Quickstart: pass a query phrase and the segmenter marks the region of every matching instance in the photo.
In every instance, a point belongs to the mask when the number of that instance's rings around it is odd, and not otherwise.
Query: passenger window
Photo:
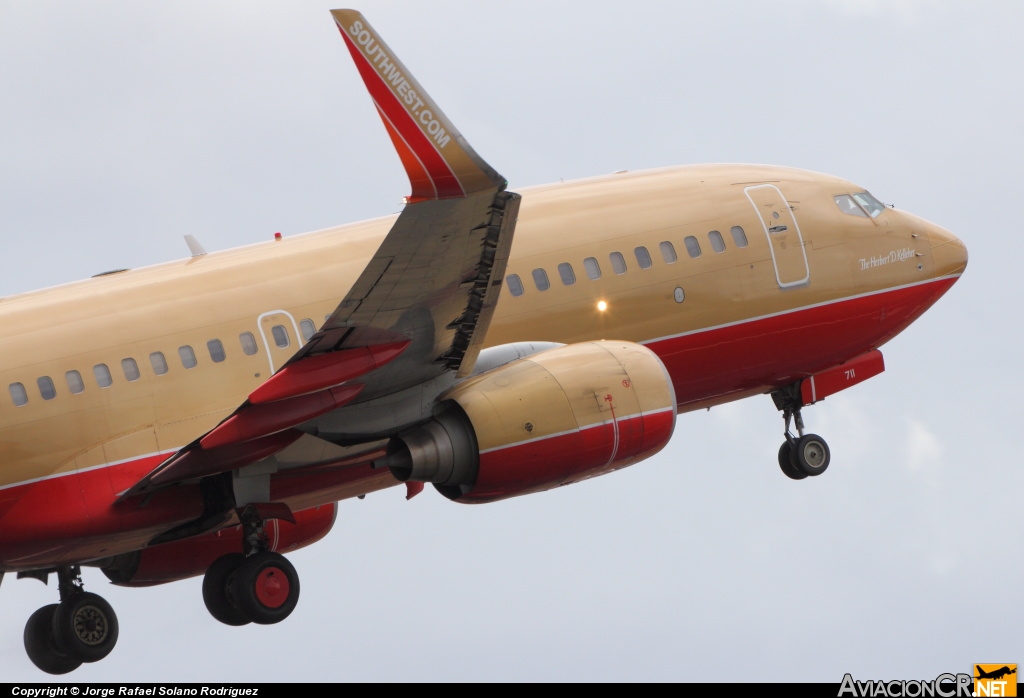
[[[673,263],[677,261],[677,255],[673,244],[669,241],[664,241],[660,243],[660,250],[665,262],[669,264]]]
[[[53,400],[56,396],[56,392],[54,384],[51,378],[47,376],[44,376],[37,379],[37,385],[41,395],[44,400]]]
[[[725,242],[720,232],[716,230],[713,230],[708,233],[709,240],[713,249],[716,253],[723,253],[725,250]]]
[[[249,356],[254,355],[259,351],[253,334],[249,332],[244,332],[239,335],[240,343],[244,354]]]
[[[539,291],[546,291],[550,286],[549,278],[546,272],[543,268],[538,268],[533,270],[532,275],[536,286]]]
[[[567,286],[575,284],[576,279],[574,271],[569,263],[560,263],[558,266],[559,275],[563,284]]]
[[[168,373],[168,365],[162,352],[154,352],[149,355],[150,362],[154,372],[157,375],[162,375]]]
[[[276,346],[280,348],[286,348],[290,346],[290,337],[284,325],[276,325],[272,327],[272,333]]]
[[[584,260],[584,266],[588,277],[592,280],[596,280],[600,278],[602,274],[598,261],[593,257],[589,257]]]
[[[737,247],[742,248],[746,247],[748,244],[748,240],[742,227],[738,226],[732,226],[731,231],[732,237]]]
[[[523,295],[524,289],[522,282],[519,276],[515,274],[511,274],[506,279],[508,287],[512,295],[517,297]]]
[[[634,252],[640,268],[645,269],[652,267],[652,261],[649,253],[646,247],[641,246],[635,248]]]
[[[310,319],[303,319],[300,323],[300,329],[304,342],[308,342],[312,337],[316,331],[313,321]]]
[[[687,236],[684,241],[688,253],[691,258],[698,258],[701,254],[701,249],[698,240],[693,236]]]
[[[121,360],[121,366],[125,376],[129,382],[139,380],[140,374],[136,361],[132,358],[125,358]]]
[[[625,273],[627,269],[623,255],[619,252],[613,252],[609,255],[614,273],[620,275]]]
[[[28,396],[23,384],[19,382],[9,384],[9,390],[15,406],[22,406],[28,403]]]
[[[196,356],[192,347],[188,345],[185,345],[178,348],[179,357],[185,369],[189,369],[194,368],[197,364]]]
[[[222,342],[218,339],[208,340],[207,345],[208,351],[213,362],[217,363],[225,361],[226,355]]]
[[[93,370],[95,379],[99,387],[104,388],[109,387],[112,383],[112,377],[107,365],[102,363],[94,366]]]
[[[66,372],[65,377],[69,390],[74,394],[78,394],[84,391],[84,383],[80,373],[76,370],[71,370]]]

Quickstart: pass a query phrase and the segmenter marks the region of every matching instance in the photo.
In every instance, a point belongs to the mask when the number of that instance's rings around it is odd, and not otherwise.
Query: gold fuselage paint
[[[739,165],[705,165],[617,175],[517,190],[523,199],[506,276],[518,275],[526,291],[514,297],[505,286],[487,336],[488,347],[515,341],[577,342],[601,338],[642,342],[679,336],[960,274],[966,263],[965,247],[946,230],[903,212],[887,209],[874,218],[841,213],[833,197],[864,190],[838,178],[792,169]],[[389,230],[394,218],[387,217],[82,281],[0,300],[0,488],[176,449],[208,431],[232,411],[300,346],[299,323],[308,318],[318,327],[337,306]],[[682,411],[747,395],[726,385],[679,406]],[[759,186],[769,184],[784,197],[783,211],[771,211],[772,201]],[[108,387],[99,387],[93,367],[105,364],[114,379]],[[25,388],[28,403],[16,407],[8,389],[18,382]],[[70,370],[80,373],[85,389],[73,394],[65,377]],[[44,377],[52,379],[57,396],[44,400],[37,382]],[[214,339],[224,344],[225,360],[215,363],[207,346]],[[198,359],[195,368],[183,368],[180,347],[190,347]],[[160,351],[170,369],[157,376],[149,357]],[[774,213],[791,222],[770,233],[763,222]],[[259,350],[245,355],[239,336],[251,332]],[[134,358],[142,375],[129,381],[121,363]],[[539,291],[532,272],[544,269],[551,287]],[[583,260],[595,258],[602,276],[590,279]],[[571,264],[575,283],[564,284],[558,265]],[[616,274],[609,255],[620,252],[627,270]],[[729,231],[741,227],[749,244],[739,248]],[[692,236],[700,246],[701,256],[690,257],[685,240]],[[281,348],[274,327],[285,327],[290,345]],[[716,251],[710,232],[719,231],[725,251]],[[642,269],[637,254],[644,247],[652,262]],[[671,243],[676,259],[662,255],[662,242]],[[764,388],[785,377],[764,376]],[[807,280],[798,282],[806,264]]]

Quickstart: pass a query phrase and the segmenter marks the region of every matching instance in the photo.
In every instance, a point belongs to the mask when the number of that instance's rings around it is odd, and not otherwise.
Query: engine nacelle
[[[112,583],[120,586],[141,587],[166,583],[204,574],[212,562],[223,555],[242,552],[242,526],[235,526],[215,532],[158,545],[106,559],[96,563]],[[275,518],[265,523],[271,549],[278,552],[288,552],[304,547],[321,539],[331,530],[336,517],[336,502],[294,513],[295,524]]]
[[[393,439],[385,462],[398,479],[431,482],[446,496],[458,502],[482,503],[545,490],[616,470],[651,456],[665,446],[673,433],[676,413],[675,394],[667,372],[655,353],[640,345],[622,341],[598,341],[558,347],[501,366],[464,381],[443,394],[434,419]]]

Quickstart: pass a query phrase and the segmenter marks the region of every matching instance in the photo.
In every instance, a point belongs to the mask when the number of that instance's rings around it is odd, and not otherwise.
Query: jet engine
[[[120,586],[135,587],[152,586],[204,574],[209,566],[219,557],[242,550],[242,526],[235,526],[218,531],[155,546],[101,560],[96,563],[112,583]],[[294,513],[295,524],[278,518],[265,522],[270,550],[283,553],[302,548],[323,538],[333,526],[336,516],[336,502]]]
[[[663,448],[673,433],[676,411],[674,390],[665,367],[654,353],[640,345],[622,341],[597,341],[556,347],[484,372],[456,385],[441,396],[433,419],[391,439],[387,457],[377,465],[387,465],[398,480],[432,482],[443,495],[461,503],[482,503],[540,491],[604,474],[647,458]]]

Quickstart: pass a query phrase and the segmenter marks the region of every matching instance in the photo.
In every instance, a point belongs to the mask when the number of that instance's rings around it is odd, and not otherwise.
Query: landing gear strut
[[[243,542],[244,554],[231,554],[220,557],[207,569],[203,584],[203,598],[208,610],[214,618],[228,625],[239,626],[253,622],[259,624],[272,624],[280,622],[289,616],[297,604],[300,586],[297,572],[285,557],[268,549],[268,539],[265,528],[265,513],[257,505],[250,505],[238,512],[243,528]]]
[[[801,410],[803,405],[800,395],[800,382],[771,393],[775,406],[783,412],[785,424],[784,432],[785,440],[778,451],[778,463],[784,474],[791,479],[800,480],[808,476],[818,476],[828,468],[830,461],[830,450],[824,439],[816,434],[805,434]],[[793,436],[790,429],[791,423],[795,424],[798,434]]]
[[[30,660],[42,671],[52,674],[65,674],[77,668],[83,663],[95,662],[107,657],[117,642],[119,626],[116,615],[110,605],[100,596],[85,592],[78,565],[57,568],[61,602],[39,608],[29,619],[24,630],[24,644]]]

